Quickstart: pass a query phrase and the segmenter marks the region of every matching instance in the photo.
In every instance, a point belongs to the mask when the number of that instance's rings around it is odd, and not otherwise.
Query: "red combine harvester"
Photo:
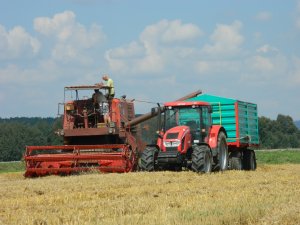
[[[136,118],[134,108],[134,102],[129,100],[114,98],[109,100],[109,111],[110,123],[105,123],[104,118],[98,105],[94,103],[92,96],[94,90],[99,90],[106,93],[109,88],[96,86],[75,86],[65,87],[64,100],[63,128],[59,133],[64,138],[64,145],[60,146],[27,146],[24,157],[26,164],[26,168],[25,177],[32,177],[53,174],[70,174],[76,172],[94,170],[98,170],[102,172],[128,172],[136,170],[139,152],[144,151],[145,145],[140,138],[136,128],[136,125],[157,115],[157,112],[148,113]],[[202,91],[198,91],[177,100],[182,101],[197,96]],[[66,100],[68,93],[75,93],[75,100]],[[80,95],[81,92],[88,95]]]

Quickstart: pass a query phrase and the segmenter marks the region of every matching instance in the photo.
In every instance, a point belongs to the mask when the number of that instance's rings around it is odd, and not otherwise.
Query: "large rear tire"
[[[154,171],[155,167],[155,155],[157,151],[158,150],[154,147],[146,147],[146,148],[141,154],[139,162],[139,168],[144,171]]]
[[[217,167],[220,171],[224,171],[228,169],[228,148],[227,144],[226,137],[225,133],[221,131],[218,136],[218,146],[217,144],[218,152],[218,158]]]
[[[212,154],[208,146],[204,145],[200,145],[202,146],[195,146],[193,147],[192,160],[192,165],[191,167],[193,171],[197,172],[206,173],[210,173],[212,170]]]
[[[242,170],[242,161],[241,152],[239,151],[233,151],[229,156],[229,166],[228,166],[230,170]]]
[[[243,151],[243,156],[242,165],[244,170],[256,170],[257,165],[256,163],[256,159],[255,152],[252,150],[247,149]]]

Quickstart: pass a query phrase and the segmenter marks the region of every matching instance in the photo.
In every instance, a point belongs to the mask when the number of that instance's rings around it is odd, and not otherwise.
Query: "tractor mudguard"
[[[213,125],[211,129],[210,128],[210,132],[208,138],[208,144],[212,150],[217,148],[218,140],[218,136],[220,131],[223,131],[225,134],[227,138],[227,134],[225,130],[222,126],[218,125]]]

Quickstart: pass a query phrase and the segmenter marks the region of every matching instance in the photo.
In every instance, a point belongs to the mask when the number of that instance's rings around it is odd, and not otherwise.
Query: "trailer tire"
[[[139,166],[141,170],[146,171],[154,171],[155,167],[155,157],[157,150],[155,147],[146,147],[146,148],[141,154],[139,162]]]
[[[221,131],[218,136],[218,138],[217,146],[218,152],[217,167],[220,171],[224,171],[228,169],[228,158],[229,160],[228,153],[228,148],[226,138],[225,132]]]
[[[191,167],[193,171],[197,172],[206,173],[210,173],[212,170],[212,154],[208,146],[204,145],[199,145],[201,146],[195,146],[193,147],[192,160],[192,165]]]
[[[243,151],[243,155],[242,166],[244,170],[256,170],[257,165],[256,160],[255,152],[252,150],[247,149]]]
[[[230,170],[242,170],[242,160],[240,151],[234,151],[236,152],[231,152],[230,156],[229,157],[229,166],[228,166]]]

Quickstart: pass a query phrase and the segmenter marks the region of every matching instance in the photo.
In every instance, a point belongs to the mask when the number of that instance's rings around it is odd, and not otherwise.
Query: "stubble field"
[[[139,224],[194,224],[281,224],[300,224],[300,164],[292,164],[270,165],[260,165],[256,171],[227,171],[222,173],[200,174],[186,171],[180,172],[159,172],[149,173],[143,172],[123,174],[87,174],[66,177],[52,176],[34,179],[24,179],[21,172],[0,174],[0,224]]]

